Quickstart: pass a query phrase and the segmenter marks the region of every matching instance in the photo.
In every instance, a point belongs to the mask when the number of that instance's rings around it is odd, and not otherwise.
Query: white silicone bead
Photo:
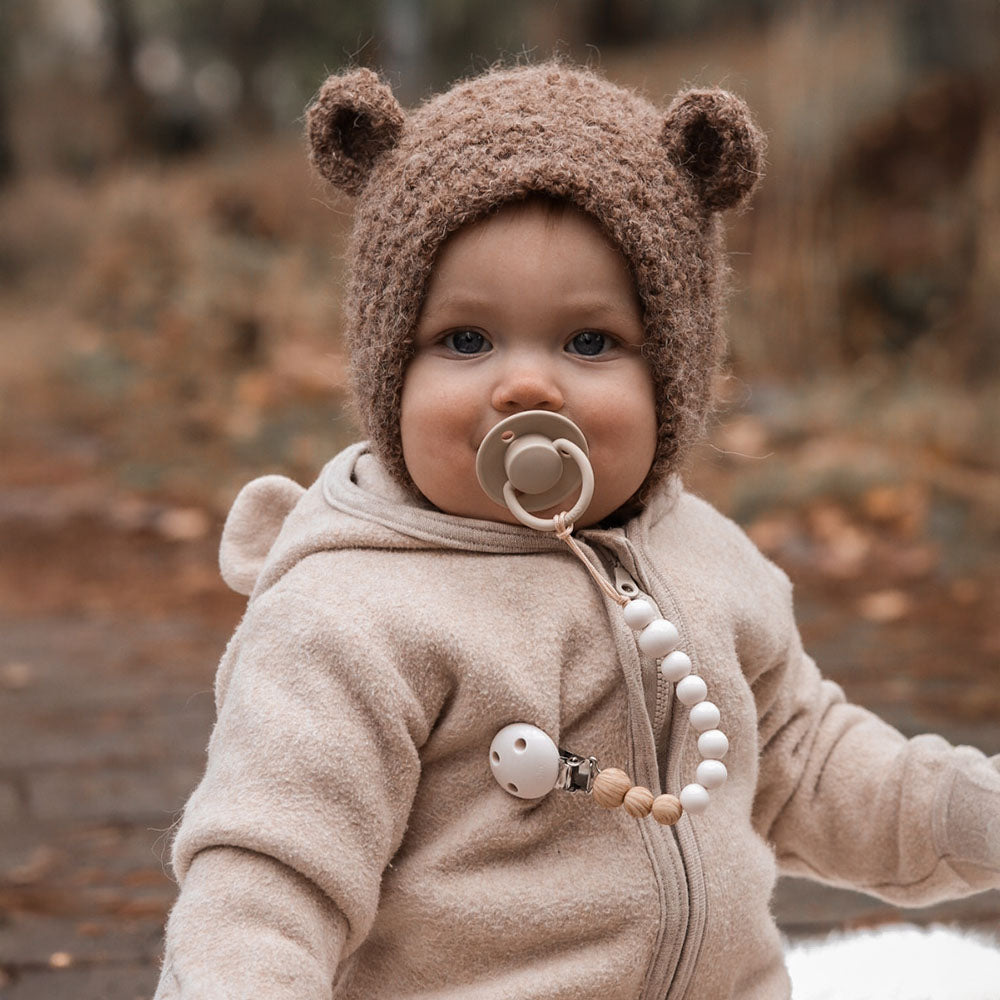
[[[558,777],[559,753],[554,741],[542,730],[528,723],[513,723],[503,728],[495,735],[490,748],[490,763],[495,779],[507,792],[520,798],[529,799],[539,798],[553,789]]]
[[[692,668],[692,663],[688,655],[680,650],[675,650],[662,660],[659,670],[666,680],[675,683],[680,681],[690,673]]]
[[[696,781],[709,790],[713,790],[722,786],[726,781],[728,774],[726,767],[721,761],[713,759],[706,759],[699,764],[696,770]]]
[[[700,732],[718,727],[721,717],[719,709],[711,701],[701,701],[692,708],[690,714],[690,720],[693,727]]]
[[[706,759],[716,759],[721,760],[729,750],[729,740],[721,730],[711,729],[701,733],[698,739],[698,748],[702,757]]]
[[[679,642],[679,633],[675,626],[670,622],[664,619],[657,619],[646,626],[638,637],[638,644],[641,650],[648,655],[656,658],[664,656],[674,650]]]
[[[629,601],[624,607],[623,612],[626,623],[633,629],[638,631],[644,628],[657,618],[657,611],[651,603],[641,598]]]
[[[701,784],[693,783],[684,787],[679,794],[679,798],[685,811],[692,814],[699,814],[705,811],[709,804],[710,798],[708,791]]]
[[[677,683],[675,691],[676,696],[681,703],[689,707],[703,701],[707,696],[707,685],[701,677],[693,674],[689,674]]]

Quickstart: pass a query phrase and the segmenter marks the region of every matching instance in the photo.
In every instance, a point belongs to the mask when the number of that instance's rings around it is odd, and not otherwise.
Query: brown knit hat
[[[612,84],[590,70],[552,63],[495,70],[458,84],[409,113],[403,112],[387,85],[367,68],[328,78],[307,113],[312,163],[324,178],[357,198],[346,309],[354,403],[374,451],[401,482],[414,489],[403,460],[399,423],[403,377],[413,352],[413,335],[436,253],[450,233],[510,202],[536,194],[566,200],[592,216],[621,251],[630,266],[644,310],[645,350],[656,389],[660,435],[655,460],[640,495],[676,466],[702,431],[711,403],[711,379],[722,349],[719,316],[725,273],[718,211],[743,205],[761,176],[764,140],[741,99],[719,89],[680,93],[664,113],[635,93]]]

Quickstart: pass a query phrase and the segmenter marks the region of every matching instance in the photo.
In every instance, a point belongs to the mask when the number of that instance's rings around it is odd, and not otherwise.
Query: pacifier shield
[[[490,498],[502,506],[507,506],[502,491],[508,480],[517,492],[520,503],[528,511],[544,510],[559,503],[579,490],[582,479],[578,464],[571,457],[560,454],[552,444],[554,440],[565,439],[576,445],[587,455],[588,447],[584,435],[570,419],[557,413],[543,410],[531,410],[512,415],[494,426],[483,440],[477,452],[476,471],[481,486]]]

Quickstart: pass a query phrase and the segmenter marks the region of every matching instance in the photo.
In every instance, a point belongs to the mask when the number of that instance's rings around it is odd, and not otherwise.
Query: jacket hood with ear
[[[566,546],[551,535],[517,525],[458,517],[441,512],[424,502],[418,501],[389,474],[363,442],[345,450],[328,463],[316,483],[308,491],[284,476],[271,475],[252,480],[239,493],[226,520],[220,548],[220,567],[224,580],[236,592],[256,597],[271,587],[297,563],[316,552],[357,548],[395,550],[444,549],[502,553],[561,551]],[[680,481],[671,480],[643,516],[656,518],[675,501],[680,491]]]

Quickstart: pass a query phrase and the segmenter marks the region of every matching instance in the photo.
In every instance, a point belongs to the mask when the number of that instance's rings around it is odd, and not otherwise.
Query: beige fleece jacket
[[[684,712],[611,603],[559,540],[518,526],[459,518],[413,504],[358,444],[335,458],[308,492],[277,476],[253,482],[240,494],[227,521],[222,548],[223,575],[251,601],[218,669],[217,718],[203,780],[186,806],[172,857],[181,892],[170,919],[158,1000],[440,1000],[444,998],[564,1000],[782,998],[790,992],[769,902],[777,870],[858,888],[908,906],[1000,886],[999,761],[933,736],[905,738],[823,680],[802,648],[792,615],[790,583],[733,524],[671,480],[645,512],[621,529],[580,531],[580,542],[602,573],[621,565],[677,627],[730,736],[729,779],[703,815],[685,816],[672,828],[600,808],[584,793],[553,792],[534,802],[511,797],[492,779],[487,753],[495,732],[514,720],[536,724],[563,747],[625,769],[636,783],[675,792],[693,778],[699,754]]]

